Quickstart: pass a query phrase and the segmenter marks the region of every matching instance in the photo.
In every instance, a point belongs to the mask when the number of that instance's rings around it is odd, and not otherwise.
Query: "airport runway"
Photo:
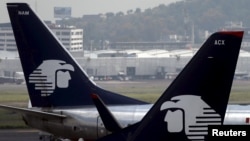
[[[16,129],[10,130],[4,129],[0,129],[0,141],[40,141],[39,138],[39,132],[37,130],[29,129]]]

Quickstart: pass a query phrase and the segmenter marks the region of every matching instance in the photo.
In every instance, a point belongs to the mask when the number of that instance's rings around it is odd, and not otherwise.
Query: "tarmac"
[[[14,130],[1,129],[0,132],[0,141],[42,141],[40,140],[39,139],[39,131],[31,129],[12,129]]]

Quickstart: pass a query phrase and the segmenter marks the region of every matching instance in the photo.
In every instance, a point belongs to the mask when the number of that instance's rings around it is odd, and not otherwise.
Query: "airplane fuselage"
[[[52,112],[58,114],[62,114],[67,116],[67,118],[60,120],[50,120],[42,118],[35,116],[24,116],[24,121],[30,126],[37,129],[48,132],[56,136],[66,138],[78,140],[79,138],[83,138],[85,140],[95,140],[106,135],[112,133],[106,130],[97,110],[94,106],[89,107],[85,106],[85,107],[72,108],[60,109],[61,108],[50,110],[45,110],[48,112]],[[107,106],[123,128],[133,124],[141,120],[143,117],[154,104],[147,104],[145,105],[139,105]],[[224,124],[250,124],[250,106],[238,105],[228,105],[227,110],[225,117]]]
[[[72,139],[77,139],[82,138],[85,140],[95,140],[108,134],[112,132],[106,130],[97,110],[94,106],[89,107],[85,106],[85,107],[72,108],[60,109],[46,110],[46,112],[50,112],[58,114],[62,114],[67,116],[67,118],[60,120],[51,120],[42,118],[35,116],[23,116],[25,123],[31,127],[45,131],[59,137],[67,138]],[[145,114],[151,107],[151,103],[146,105],[136,105],[130,106],[132,105],[122,106],[110,106],[108,107],[117,119],[120,124],[123,128],[127,126],[131,125],[141,120],[141,119]]]

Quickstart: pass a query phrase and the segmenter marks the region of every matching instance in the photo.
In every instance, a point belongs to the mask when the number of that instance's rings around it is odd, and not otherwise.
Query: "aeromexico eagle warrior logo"
[[[35,90],[40,90],[41,92],[41,96],[46,97],[46,96],[50,96],[54,91],[57,88],[68,88],[69,84],[69,81],[71,78],[69,71],[74,71],[74,69],[72,65],[68,64],[64,61],[58,60],[45,60],[41,65],[37,67],[37,69],[32,72],[29,77],[29,83],[34,83],[35,85]]]
[[[182,95],[180,96],[176,96],[171,99],[171,101],[167,101],[162,104],[160,110],[168,110],[165,117],[164,121],[167,122],[167,129],[169,133],[178,133],[182,131],[185,131],[185,135],[186,133],[188,139],[193,140],[204,140],[206,135],[208,135],[208,125],[220,125],[221,123],[221,116],[213,109],[200,98],[200,96],[188,95]]]

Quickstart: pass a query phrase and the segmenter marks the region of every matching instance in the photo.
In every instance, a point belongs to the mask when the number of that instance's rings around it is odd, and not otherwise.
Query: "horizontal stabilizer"
[[[66,117],[67,116],[58,114],[46,112],[35,110],[24,108],[15,107],[11,106],[4,105],[0,105],[0,108],[16,112],[21,114],[30,115],[34,116],[43,117],[47,119],[56,120],[60,120],[66,118]]]
[[[91,96],[94,103],[98,111],[103,122],[106,129],[112,132],[118,131],[122,129],[121,125],[120,125],[116,119],[107,107],[101,99],[97,94],[92,94]]]

